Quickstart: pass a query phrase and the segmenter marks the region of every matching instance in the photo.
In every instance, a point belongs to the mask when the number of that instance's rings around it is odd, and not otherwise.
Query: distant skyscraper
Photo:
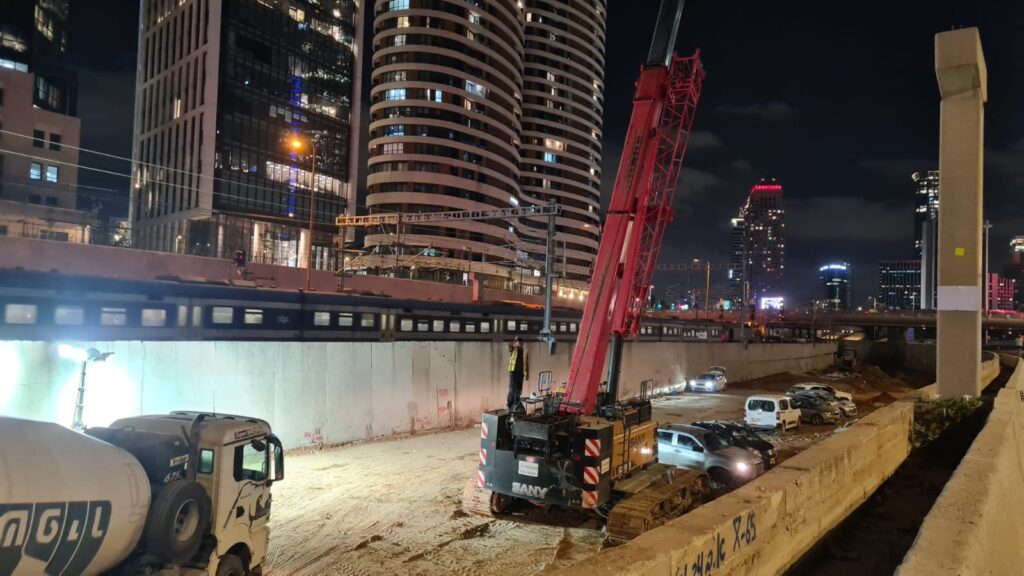
[[[915,230],[915,255],[921,258],[923,244],[928,233],[925,229],[925,223],[929,221],[937,221],[939,206],[939,189],[940,173],[936,170],[924,172],[915,172],[911,177],[915,184],[915,216],[914,220]],[[937,228],[930,231],[937,239]]]
[[[911,177],[915,184],[915,215],[914,219],[915,233],[914,255],[921,260],[921,280],[919,300],[919,308],[928,310],[936,308],[938,271],[937,260],[938,230],[938,217],[940,202],[939,178],[941,174],[936,170],[922,172],[915,172]]]
[[[852,270],[848,262],[827,264],[819,268],[819,278],[822,288],[823,301],[826,308],[833,310],[844,310],[850,308],[852,301],[852,291],[851,278]]]
[[[232,256],[236,250],[246,250],[251,261],[290,266],[308,267],[307,254],[312,244],[312,265],[322,269],[335,267],[337,230],[333,220],[354,202],[351,167],[353,110],[358,114],[358,87],[353,87],[358,65],[357,28],[363,26],[358,0],[142,0],[141,6],[133,154],[133,186],[130,209],[133,246],[144,249],[218,257]],[[309,146],[297,153],[287,146],[293,134],[315,145],[315,183]],[[306,232],[311,211],[315,221],[313,238]]]
[[[1015,265],[1024,266],[1024,236],[1016,236],[1011,240],[1010,244],[1011,254]]]
[[[880,262],[878,273],[878,302],[891,309],[904,310],[914,310],[920,308],[921,260],[894,260]]]
[[[750,298],[757,300],[765,296],[778,296],[784,271],[785,242],[784,238],[785,232],[783,198],[783,187],[773,179],[769,180],[762,179],[760,183],[752,187],[746,204],[743,209],[746,253],[746,271],[750,286]]]
[[[376,2],[367,206],[373,211],[481,210],[546,204],[553,198],[564,208],[557,224],[558,264],[568,279],[588,281],[599,242],[599,195],[604,78],[605,0],[474,0],[470,2],[442,2],[443,11],[435,0]],[[419,225],[401,231],[372,229],[365,241],[371,252],[360,260],[365,268],[387,274],[408,275],[448,282],[462,282],[469,269],[487,285],[507,288],[522,278],[539,286],[544,281],[532,274],[544,257],[547,229],[545,217],[518,220],[458,221]]]
[[[731,220],[730,239],[730,252],[728,277],[729,281],[728,295],[734,306],[742,302],[743,295],[745,242],[745,222],[742,208],[739,215]]]

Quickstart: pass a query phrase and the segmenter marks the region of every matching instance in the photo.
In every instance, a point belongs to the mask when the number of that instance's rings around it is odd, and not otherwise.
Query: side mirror
[[[272,463],[271,478],[272,481],[284,480],[284,452],[280,440],[274,435],[270,435],[267,439],[271,446],[270,454]]]

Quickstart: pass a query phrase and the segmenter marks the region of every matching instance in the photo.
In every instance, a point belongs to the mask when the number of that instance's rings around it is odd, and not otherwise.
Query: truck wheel
[[[175,480],[164,487],[154,500],[147,518],[145,530],[147,550],[150,554],[166,562],[181,564],[186,562],[196,554],[209,527],[211,512],[211,501],[205,490],[196,482],[185,480]]]
[[[232,554],[227,554],[220,559],[220,560],[216,574],[216,576],[245,576],[245,570],[243,562],[239,557]]]
[[[811,419],[811,423],[815,425],[820,425],[824,424],[824,422],[822,416],[818,414],[814,414]]]

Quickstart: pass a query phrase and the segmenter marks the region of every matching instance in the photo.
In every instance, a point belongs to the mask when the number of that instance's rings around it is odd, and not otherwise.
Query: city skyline
[[[823,40],[816,28],[800,24],[824,8],[804,1],[786,7],[750,6],[736,12],[712,3],[687,6],[677,49],[682,54],[699,47],[708,65],[708,80],[684,167],[675,223],[668,229],[662,262],[699,257],[718,262],[729,261],[729,221],[753,180],[767,172],[786,182],[788,203],[787,289],[795,301],[810,301],[817,263],[834,254],[843,254],[855,268],[870,270],[881,260],[902,257],[913,238],[913,198],[906,184],[907,174],[937,166],[938,95],[932,70],[933,34],[954,26],[980,25],[986,52],[996,55],[989,63],[993,97],[987,108],[986,205],[1006,207],[993,215],[992,246],[1004,246],[1024,229],[1021,200],[1016,193],[1024,171],[1014,160],[1024,119],[1013,112],[1013,102],[1024,98],[1024,59],[998,56],[1018,53],[1013,30],[1003,24],[1024,15],[1024,6],[990,2],[968,6],[949,1],[936,3],[923,13],[908,6],[887,6],[890,16],[884,23],[868,19],[869,6]],[[139,16],[132,9],[106,14],[94,0],[72,3],[70,43],[81,47],[75,52],[83,88],[80,98],[84,147],[126,156],[125,131],[131,120],[108,112],[108,101],[118,102],[119,95],[96,91],[119,85],[131,90],[135,51],[133,35],[96,35],[106,25],[136,27]],[[613,3],[609,8],[605,101],[602,172],[604,202],[617,164],[635,76],[647,46],[635,38],[648,35],[654,20],[654,7],[639,9]],[[855,43],[858,29],[877,29],[877,39],[844,70],[828,66],[829,58]],[[868,94],[843,90],[849,76],[883,74],[888,91]],[[124,212],[127,193],[88,191],[79,197],[104,202],[106,212]],[[124,179],[83,172],[82,184],[123,191]],[[89,156],[82,163],[125,173],[124,162]],[[855,281],[857,294],[874,293],[872,274],[859,274]],[[800,70],[815,70],[815,90],[804,90],[796,80]],[[993,270],[999,270],[1006,252],[993,251]],[[768,43],[760,37],[766,25],[776,31]],[[807,53],[799,46],[821,41],[819,49]],[[880,69],[870,63],[881,59],[890,63]],[[781,68],[770,63],[785,59],[789,64]]]

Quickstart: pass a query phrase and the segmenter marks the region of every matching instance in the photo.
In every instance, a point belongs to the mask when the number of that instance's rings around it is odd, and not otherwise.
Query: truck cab
[[[232,415],[179,411],[168,414],[131,417],[115,421],[108,429],[132,430],[190,437],[188,462],[185,466],[166,473],[164,478],[154,478],[149,470],[151,482],[167,482],[188,477],[200,485],[209,497],[210,507],[208,530],[195,557],[194,568],[205,568],[205,573],[220,576],[239,576],[260,572],[265,559],[269,540],[268,524],[272,501],[271,485],[284,477],[283,448],[267,422],[259,419]],[[187,523],[191,521],[187,514],[181,521]],[[132,452],[131,446],[121,446]]]

